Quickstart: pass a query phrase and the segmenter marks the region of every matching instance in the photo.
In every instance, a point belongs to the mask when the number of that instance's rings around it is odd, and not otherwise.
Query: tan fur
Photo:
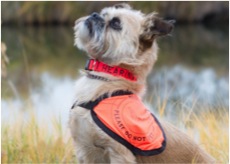
[[[144,95],[147,76],[151,70],[157,58],[157,50],[156,37],[168,34],[172,29],[173,25],[166,21],[157,18],[155,13],[149,15],[145,15],[138,11],[132,9],[127,5],[116,5],[116,6],[103,9],[100,15],[105,22],[105,27],[94,31],[94,35],[91,35],[84,22],[91,16],[83,17],[76,21],[75,30],[75,45],[86,52],[90,58],[95,58],[104,62],[110,65],[118,65],[129,70],[138,78],[138,82],[131,82],[122,78],[115,77],[104,73],[92,72],[89,73],[109,79],[111,81],[104,81],[96,79],[90,79],[83,73],[76,83],[76,103],[82,103],[97,99],[101,95],[105,93],[111,93],[118,90],[128,90],[142,97]],[[79,163],[190,163],[194,162],[201,163],[213,163],[215,160],[203,150],[191,139],[185,134],[169,123],[160,121],[166,134],[167,140],[167,145],[165,151],[158,155],[146,157],[142,156],[135,156],[125,147],[110,137],[97,126],[92,119],[89,110],[76,106],[70,111],[69,125],[76,149],[76,153]],[[108,22],[115,17],[120,17],[122,24],[122,30],[118,31],[109,28]]]

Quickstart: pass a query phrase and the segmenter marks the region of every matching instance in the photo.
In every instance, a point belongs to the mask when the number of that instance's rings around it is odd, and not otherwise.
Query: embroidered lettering
[[[122,122],[121,121],[120,115],[119,114],[119,110],[115,110],[114,117],[119,128],[123,130],[125,129],[125,128]]]
[[[145,141],[146,139],[146,137],[143,137],[133,136],[133,140],[140,141]]]
[[[107,69],[107,65],[103,65],[102,68],[103,71],[106,71]]]
[[[108,66],[107,72],[110,73],[112,73],[112,70],[111,72],[112,68],[111,66]]]
[[[124,75],[127,79],[127,71],[124,71]]]
[[[129,71],[127,74],[128,79],[129,78],[131,77],[131,73]]]
[[[125,134],[128,138],[132,138],[132,134],[127,131],[126,130]]]
[[[116,76],[118,75],[122,77],[133,81],[133,80],[135,81],[137,80],[135,76],[128,70],[124,68],[122,68],[118,66],[110,66],[104,63],[97,60],[91,59],[89,61],[88,59],[85,69],[88,70],[92,71],[103,72],[108,73],[113,75]]]
[[[123,75],[124,71],[125,70],[120,70],[120,75]]]
[[[118,72],[118,68],[115,68],[114,72],[112,73],[117,74]]]

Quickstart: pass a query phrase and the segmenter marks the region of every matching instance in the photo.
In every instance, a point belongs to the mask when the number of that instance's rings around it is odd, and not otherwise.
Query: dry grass
[[[192,137],[197,139],[200,145],[215,158],[216,158],[218,162],[223,163],[229,163],[229,114],[227,110],[225,109],[220,109],[216,111],[201,112],[199,115],[193,113],[189,122],[190,122],[186,129],[187,133],[188,134]]]
[[[17,117],[14,123],[6,124],[7,123],[2,124],[2,129],[1,133],[2,139],[1,152],[2,156],[1,161],[3,163],[71,163],[76,162],[74,156],[74,152],[72,142],[68,132],[62,128],[60,121],[58,119],[54,119],[51,125],[44,124],[40,125],[32,114],[28,120],[23,120],[22,117]],[[229,143],[229,139],[228,126],[229,119],[228,110],[220,109],[214,112],[204,112],[199,114],[191,113],[188,119],[188,117],[181,116],[181,120],[178,120],[178,122],[184,122],[185,127],[185,131],[193,138],[197,140],[203,148],[207,151],[221,163],[228,163],[229,153],[228,147]]]
[[[74,162],[72,142],[67,132],[63,130],[60,122],[56,119],[54,119],[53,123],[50,127],[46,124],[38,125],[37,120],[32,116],[26,121],[21,118],[16,120],[14,124],[3,124],[1,133],[2,137],[1,162],[4,163],[70,163]]]

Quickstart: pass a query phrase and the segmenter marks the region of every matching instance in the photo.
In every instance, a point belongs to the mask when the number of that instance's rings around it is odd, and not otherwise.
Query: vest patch
[[[158,120],[153,114],[148,111],[138,96],[134,94],[124,95],[111,97],[100,100],[96,105],[91,111],[92,117],[96,124],[106,133],[111,137],[128,148],[135,155],[139,155],[146,156],[155,155],[163,152],[166,146],[166,137],[164,132]]]

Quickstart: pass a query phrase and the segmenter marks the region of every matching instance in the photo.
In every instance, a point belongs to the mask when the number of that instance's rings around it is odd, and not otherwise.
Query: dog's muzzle
[[[105,23],[104,19],[97,13],[95,12],[89,16],[85,21],[85,24],[89,31],[89,33],[92,37],[96,32],[100,32],[104,29]]]

